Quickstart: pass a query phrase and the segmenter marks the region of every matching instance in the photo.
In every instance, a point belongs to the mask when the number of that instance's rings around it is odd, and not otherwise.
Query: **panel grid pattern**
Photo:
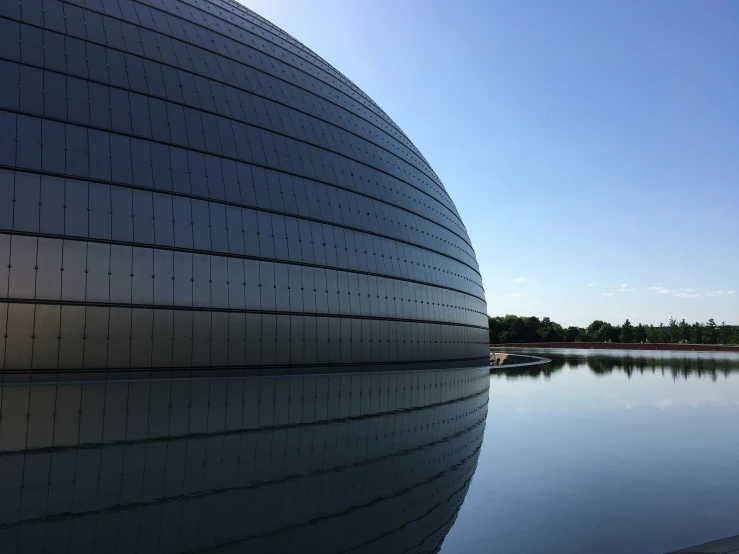
[[[451,199],[430,167],[396,125],[356,86],[305,47],[252,12],[223,0],[25,0],[0,3],[0,250],[0,370],[224,367],[359,364],[486,359],[488,338],[485,296],[474,251]]]
[[[0,387],[0,494],[0,540],[4,552],[182,552],[219,547],[235,552],[293,552],[298,544],[306,552],[436,551],[460,508],[476,466],[487,414],[489,375],[487,367],[436,371],[288,377],[127,380],[91,382],[38,383]]]

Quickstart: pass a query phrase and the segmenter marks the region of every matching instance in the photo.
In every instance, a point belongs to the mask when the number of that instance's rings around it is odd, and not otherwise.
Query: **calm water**
[[[614,351],[605,356],[601,352],[540,350],[554,364],[535,368],[526,375],[492,375],[485,435],[475,475],[459,515],[440,550],[445,553],[499,552],[504,553],[575,553],[654,554],[739,533],[739,356],[728,354],[645,353]]]
[[[3,375],[0,384],[0,549],[1,553],[158,552],[278,553],[297,552],[592,553],[651,554],[739,533],[739,357],[709,355],[642,357],[612,351],[607,357],[572,351],[547,354],[554,363],[514,374],[489,374],[489,368],[356,374],[233,377],[203,372],[163,379],[160,374],[38,374],[30,384],[22,375]]]
[[[159,374],[66,374],[40,376],[32,383],[24,383],[21,375],[4,375],[0,387],[0,553],[164,552],[275,553],[310,552],[437,552],[463,502],[476,467],[487,415],[489,367],[444,371],[248,377],[227,377],[204,372],[175,379],[159,378]]]

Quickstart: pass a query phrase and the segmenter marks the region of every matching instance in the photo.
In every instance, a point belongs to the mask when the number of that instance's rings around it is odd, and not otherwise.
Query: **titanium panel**
[[[59,2],[55,0],[19,0],[0,8],[0,301],[3,334],[0,367],[9,370],[151,368],[189,369],[362,364],[368,366],[397,362],[486,362],[488,337],[485,296],[473,248],[449,194],[422,155],[394,122],[360,89],[313,52],[252,11],[229,0],[118,0],[114,2]]]

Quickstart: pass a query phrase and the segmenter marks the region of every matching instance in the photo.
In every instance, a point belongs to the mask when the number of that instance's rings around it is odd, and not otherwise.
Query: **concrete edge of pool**
[[[536,356],[504,352],[490,352],[490,359],[491,371],[495,368],[507,369],[510,368],[531,366],[550,363],[552,359]]]

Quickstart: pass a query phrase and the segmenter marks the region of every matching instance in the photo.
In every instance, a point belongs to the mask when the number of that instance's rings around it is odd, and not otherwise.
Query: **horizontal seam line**
[[[335,77],[351,87],[380,112],[376,114],[390,127],[400,134],[405,139],[406,143],[396,138],[396,142],[400,143],[417,156],[433,174],[438,183],[441,180],[420,151],[401,128],[397,124],[372,98],[358,87],[353,81],[315,52],[283,29],[280,28],[247,7],[232,0],[225,0],[228,4],[258,21],[256,25],[277,37],[288,37],[287,42],[291,42],[296,48],[318,60],[331,70],[325,73],[336,73]],[[389,132],[379,129],[392,138]],[[244,20],[244,15],[237,14]],[[374,123],[367,121],[371,124],[377,127]]]
[[[441,189],[451,202],[451,197],[438,176],[429,163],[408,136],[386,112],[368,95],[363,91],[349,78],[320,56],[291,35],[242,5],[247,15],[257,20],[256,24],[240,13],[229,12],[263,30],[282,41],[287,42],[307,56],[319,61],[330,70],[324,68],[303,58],[298,54],[294,54],[284,47],[269,41],[282,49],[289,55],[295,55],[320,69],[332,77],[342,82],[371,104],[370,110],[404,138],[405,142],[394,137],[388,132],[357,114],[356,116],[374,126],[412,153],[422,165],[426,167],[428,171],[414,163],[405,161],[424,174]],[[237,26],[224,18],[210,11],[201,8],[186,1],[185,3],[191,8],[197,9],[223,21],[230,25]],[[216,7],[216,9],[223,9],[210,0],[206,0],[206,3]],[[256,33],[247,30],[248,33],[260,38]],[[297,67],[288,62],[288,66]],[[289,37],[287,41],[282,35]],[[345,92],[343,96],[348,96]],[[381,147],[391,153],[391,151]],[[237,41],[242,44],[250,45]]]
[[[255,124],[244,121],[199,107],[194,107],[187,104],[135,90],[124,88],[90,78],[84,78],[26,62],[11,59],[0,54],[0,59],[20,66],[24,66],[66,77],[70,77],[109,88],[139,95],[148,98],[205,113],[244,125],[258,129],[327,151],[359,163],[363,163],[355,159],[308,141]],[[474,252],[473,248],[467,239],[454,230],[428,217],[387,201],[337,185],[326,183],[322,181],[307,177],[301,178],[323,183],[325,185],[351,192],[396,208],[425,220],[443,229],[461,240],[468,248]],[[126,133],[117,130],[105,128],[70,120],[19,110],[14,108],[0,107],[2,110],[65,123],[76,126],[85,127],[110,133],[133,137],[143,141],[162,142],[157,140]],[[288,173],[268,166],[251,162],[240,161],[242,163],[281,172]],[[178,148],[200,152],[198,149],[173,143],[165,143]],[[218,157],[223,157],[229,159],[228,156],[209,154]],[[465,252],[470,258],[475,259],[472,254]],[[326,122],[327,125],[336,126],[332,123]],[[248,94],[252,93],[244,91]]]
[[[339,71],[313,52],[309,53],[299,47],[303,44],[291,37],[296,43],[293,46],[304,52],[308,57],[312,57],[318,59],[338,74],[338,76],[331,75],[331,72],[319,66],[310,60],[303,58],[298,54],[294,54],[282,46],[271,41],[269,41],[272,45],[286,52],[287,55],[293,56],[297,56],[309,64],[317,68],[327,74],[332,78],[342,81],[345,85],[352,89],[370,103],[372,106],[363,106],[364,108],[374,112],[373,107],[383,113],[374,113],[382,120],[391,127],[404,136],[408,143],[412,145],[412,148],[402,142],[370,121],[360,115],[343,108],[346,111],[353,114],[360,119],[372,125],[405,148],[413,154],[428,167],[429,171],[434,172],[428,161],[422,158],[417,148],[388,115],[365,93],[354,83],[347,84],[348,79]],[[260,49],[250,45],[235,38],[214,30],[200,23],[197,23],[182,16],[151,5],[146,4],[137,0],[130,0],[146,6],[151,9],[155,9],[166,14],[171,15],[198,27],[202,28],[247,47],[303,73],[318,81],[329,86],[351,100],[361,105],[363,103],[357,101],[349,95],[323,80],[301,69],[289,62],[280,59]],[[264,38],[250,30],[235,24],[216,14],[185,1],[184,3],[190,8],[206,14],[225,23],[230,26],[238,28],[260,40],[264,40]],[[450,201],[452,201],[447,191],[440,186],[438,175],[431,176],[427,171],[413,163],[407,161],[390,151],[378,145],[384,150],[413,167],[423,174],[446,194]],[[271,35],[276,36],[276,33],[270,29],[261,26],[248,20],[243,16],[236,14],[240,19],[245,20],[254,25],[270,33]],[[136,24],[124,19],[126,23],[152,31],[141,23]],[[339,107],[341,106],[328,99],[324,99]],[[208,0],[205,1],[209,4],[216,5]],[[214,52],[213,51],[203,48],[203,50]],[[217,9],[223,9],[219,6],[216,6]],[[316,94],[319,98],[325,98]],[[153,31],[162,34],[160,31]],[[276,77],[277,78],[284,81],[282,78]],[[61,0],[67,3],[66,0]]]
[[[39,522],[50,522],[72,520],[95,514],[120,512],[127,509],[138,509],[148,506],[165,504],[184,500],[216,496],[229,491],[254,489],[300,479],[313,477],[324,474],[339,473],[351,468],[357,468],[383,462],[390,458],[398,458],[409,455],[420,450],[427,450],[474,432],[486,420],[482,419],[468,423],[469,426],[435,441],[416,447],[407,448],[382,457],[375,457],[352,463],[274,479],[259,481],[227,488],[223,487],[207,489],[144,501],[130,502],[121,502],[110,507],[98,508],[77,512],[68,512],[51,516],[40,516],[35,518],[0,524],[0,530],[30,525]],[[400,493],[404,494],[418,486],[429,483],[465,464],[480,451],[479,444],[471,454],[449,468],[444,469],[412,487],[406,487],[392,494],[379,497],[357,506],[353,506],[341,512],[322,516],[316,519],[332,519],[364,508],[396,496]],[[268,536],[278,531],[272,531],[260,535],[245,537],[241,539],[216,545],[220,547],[260,536]],[[305,527],[315,521],[285,527],[279,531],[297,527]],[[199,549],[192,552],[204,552]]]
[[[16,171],[80,180],[102,183],[123,188],[157,192],[163,194],[206,201],[219,204],[251,209],[258,211],[297,218],[308,221],[313,221],[388,239],[406,244],[432,252],[462,264],[481,276],[480,272],[467,262],[446,253],[403,239],[381,234],[371,230],[367,230],[325,220],[320,220],[307,216],[256,206],[208,197],[199,196],[178,191],[144,187],[140,185],[129,184],[89,177],[81,177],[57,172],[0,164],[0,168]],[[127,135],[111,131],[102,130],[95,127],[59,119],[7,108],[0,106],[0,111],[67,124],[77,127],[91,129],[146,141],[150,139],[141,139],[133,135]],[[433,221],[395,205],[360,193],[354,193],[391,206],[430,222],[438,225]],[[238,162],[271,170],[280,173],[293,174],[265,166],[243,162]],[[334,187],[347,192],[355,192],[341,187]],[[176,144],[162,143],[178,148]],[[328,186],[334,186],[320,181],[316,181]],[[471,256],[469,257],[476,262],[475,258]],[[446,227],[439,226],[450,231]]]
[[[245,20],[259,28],[268,32],[273,36],[290,44],[309,58],[313,58],[321,62],[328,70],[311,61],[291,52],[286,48],[270,41],[274,45],[279,47],[291,55],[296,55],[303,60],[320,69],[325,73],[340,81],[372,105],[367,107],[389,126],[399,133],[403,135],[409,144],[403,144],[400,140],[394,139],[412,152],[428,166],[427,160],[423,159],[417,148],[390,117],[363,91],[350,79],[339,71],[319,55],[285,31],[243,5],[236,5],[230,4],[232,8],[240,8],[250,17],[258,21],[256,22],[251,21],[241,13],[230,12],[238,16],[241,20]],[[200,10],[232,25],[232,23],[208,10]],[[223,8],[208,0],[207,3],[219,9]],[[255,32],[244,29],[249,33],[260,38]],[[185,2],[190,8],[196,8],[192,4]],[[382,113],[376,113],[374,109],[378,110]],[[298,68],[291,64],[287,64],[293,67]],[[384,134],[390,134],[383,130]]]
[[[182,372],[221,371],[226,372],[259,370],[267,373],[260,375],[247,375],[243,377],[288,378],[307,375],[318,377],[369,375],[392,373],[412,373],[472,369],[479,367],[489,368],[489,361],[485,356],[436,360],[365,362],[338,362],[306,363],[298,365],[282,364],[260,365],[248,364],[221,366],[190,366],[186,367],[172,366],[147,367],[73,368],[64,367],[58,368],[4,369],[0,370],[0,389],[22,386],[46,386],[50,384],[57,386],[83,384],[103,384],[117,382],[128,382],[133,383],[171,381],[198,381],[211,380],[215,378],[223,380],[243,378],[218,376],[200,377],[180,377],[97,380],[88,380],[80,382],[63,381],[49,382],[5,382],[5,378],[16,378],[20,376],[33,376],[53,374],[80,373],[87,375],[106,374],[178,373]],[[337,368],[359,368],[378,368],[378,371],[352,371],[332,372],[320,371]],[[285,369],[293,371],[297,370],[308,369],[310,373],[293,373],[289,374],[278,372]],[[476,363],[481,365],[457,367],[461,363]],[[388,370],[388,366],[393,367],[408,367],[412,369]],[[434,366],[424,368],[418,366]]]
[[[256,538],[274,536],[289,530],[313,525],[317,522],[342,517],[407,493],[418,487],[429,484],[443,476],[456,471],[474,458],[479,453],[481,446],[481,441],[470,455],[463,458],[458,462],[440,471],[423,481],[403,488],[398,491],[375,498],[356,506],[351,506],[339,512],[315,517],[306,522],[286,526],[279,529],[265,532],[258,535],[252,535],[220,544],[219,548],[244,542]],[[484,419],[462,430],[420,448],[409,448],[407,453],[420,450],[425,450],[472,432],[482,424]],[[475,462],[471,475],[456,492],[460,491],[469,485],[472,479],[477,466]],[[210,548],[199,548],[191,552],[194,554],[207,552]],[[368,464],[361,462],[343,467],[358,467]],[[385,459],[398,456],[398,454],[393,454],[384,458]],[[350,549],[357,549],[363,545],[359,545]],[[325,471],[331,473],[330,469]]]
[[[243,254],[234,254],[208,250],[189,249],[182,247],[163,245],[155,245],[125,241],[92,238],[21,231],[5,230],[0,229],[0,235],[14,235],[62,240],[68,240],[76,242],[89,242],[93,243],[125,246],[196,254],[225,258],[243,259],[268,262],[330,270],[384,278],[398,281],[409,282],[431,287],[448,290],[470,296],[486,303],[486,300],[472,293],[450,287],[417,280],[364,271],[317,264],[313,264],[306,262],[293,262],[276,258],[267,258]]]
[[[146,4],[137,0],[131,0],[131,2],[143,5],[149,8],[174,17],[189,24],[220,36],[224,39],[231,40],[263,55],[277,62],[288,66],[331,88],[341,94],[345,97],[361,105],[362,103],[353,98],[345,92],[323,79],[301,69],[291,63],[270,54],[261,49],[229,36],[219,31],[214,30],[209,27],[197,22],[191,20],[179,14],[173,13],[162,8]],[[265,40],[252,31],[231,22],[211,12],[202,9],[187,2],[184,2],[189,8],[197,10],[200,14],[204,13],[231,26],[236,27],[253,36],[260,40]],[[389,120],[389,116],[378,106],[362,91],[356,85],[347,87],[353,88],[371,104],[376,108],[382,112],[382,114],[375,113],[375,115],[381,118],[389,125],[405,136],[395,123]],[[403,161],[418,171],[431,181],[447,198],[451,202],[453,203],[448,192],[441,187],[438,182],[424,170],[396,155],[399,160]],[[134,23],[126,19],[104,14],[106,16],[149,31],[160,34],[165,34],[160,31],[151,29],[140,23]],[[232,58],[216,51],[193,43],[189,43],[198,48],[216,55],[222,56],[228,59]],[[313,62],[309,60],[303,60],[314,67],[333,78],[341,81],[342,79],[330,75],[330,73]],[[274,46],[284,51],[289,55],[295,55],[280,45],[272,43]],[[244,62],[233,60],[266,74],[265,70],[257,69]],[[96,13],[102,13],[86,6],[83,8]],[[390,134],[373,124],[377,128],[392,138]],[[288,82],[281,78],[268,73],[270,75],[284,82]],[[373,112],[376,111],[370,106],[363,106]],[[355,113],[356,116],[365,121],[367,120]],[[263,29],[273,35],[275,35],[268,29]],[[403,145],[409,150],[415,154],[407,145]],[[176,40],[183,41],[177,37],[171,36]],[[343,76],[343,74],[334,68],[336,72]],[[327,99],[326,99],[333,104],[337,106],[339,105]],[[63,3],[69,3],[68,0],[62,0]],[[324,97],[316,94],[314,95],[325,99]],[[395,139],[398,143],[402,144],[402,142]],[[407,136],[405,138],[411,143]],[[368,123],[372,124],[369,120]]]
[[[241,61],[210,50],[189,42],[184,41],[181,39],[171,35],[150,29],[139,24],[135,24],[123,19],[112,16],[108,14],[87,8],[81,8],[80,6],[72,4],[76,7],[85,10],[131,25],[135,27],[141,28],[153,33],[158,34],[208,52],[214,55],[221,56],[242,65],[249,67],[253,70],[263,73],[288,84],[304,90],[308,93],[328,101],[323,97],[311,92],[304,88],[282,78],[252,66]],[[177,66],[173,66],[170,64],[117,48],[104,44],[96,42],[87,38],[83,39],[74,35],[59,32],[49,28],[26,22],[12,19],[8,17],[0,16],[0,18],[15,22],[24,25],[40,29],[63,36],[68,36],[74,39],[94,44],[136,57],[178,69],[182,69]],[[447,210],[459,220],[461,225],[461,219],[458,214],[432,195],[401,179],[381,170],[377,169],[375,170],[389,176],[417,190],[437,202]],[[189,73],[223,84],[224,82],[214,79],[209,76],[206,77],[193,71],[183,70]],[[169,12],[163,12],[171,15]],[[181,19],[181,17],[175,16]],[[234,86],[227,83],[230,86]],[[244,90],[240,88],[238,90]]]
[[[44,453],[75,450],[90,450],[102,448],[129,446],[144,444],[193,440],[221,436],[229,436],[243,434],[257,434],[263,432],[273,432],[288,428],[301,428],[340,423],[349,423],[353,421],[370,420],[380,417],[406,414],[439,408],[469,401],[487,394],[487,389],[481,391],[448,400],[413,407],[392,409],[383,411],[379,410],[373,413],[323,419],[316,419],[315,421],[265,425],[252,428],[228,429],[210,432],[197,432],[178,435],[168,435],[157,437],[150,437],[139,439],[126,439],[115,441],[95,443],[84,443],[73,445],[62,445],[14,450],[6,450],[0,451],[0,457],[20,456]],[[109,381],[104,384],[126,384],[120,381]],[[219,378],[209,378],[208,381],[217,381]],[[84,386],[91,382],[80,382]],[[475,408],[479,409],[487,404],[483,404]],[[56,386],[55,383],[47,386]]]
[[[231,313],[312,317],[322,317],[340,319],[352,319],[395,322],[433,324],[487,330],[488,328],[471,324],[403,318],[380,317],[343,314],[333,314],[306,312],[300,312],[254,309],[228,308],[214,308],[198,306],[178,306],[147,304],[130,304],[107,302],[81,301],[42,299],[35,299],[0,297],[0,303],[32,305],[51,305],[85,307],[91,307],[156,310]],[[436,342],[444,345],[444,340]],[[482,344],[489,344],[485,340]],[[416,341],[419,345],[422,341]],[[337,339],[340,343],[342,339]]]

